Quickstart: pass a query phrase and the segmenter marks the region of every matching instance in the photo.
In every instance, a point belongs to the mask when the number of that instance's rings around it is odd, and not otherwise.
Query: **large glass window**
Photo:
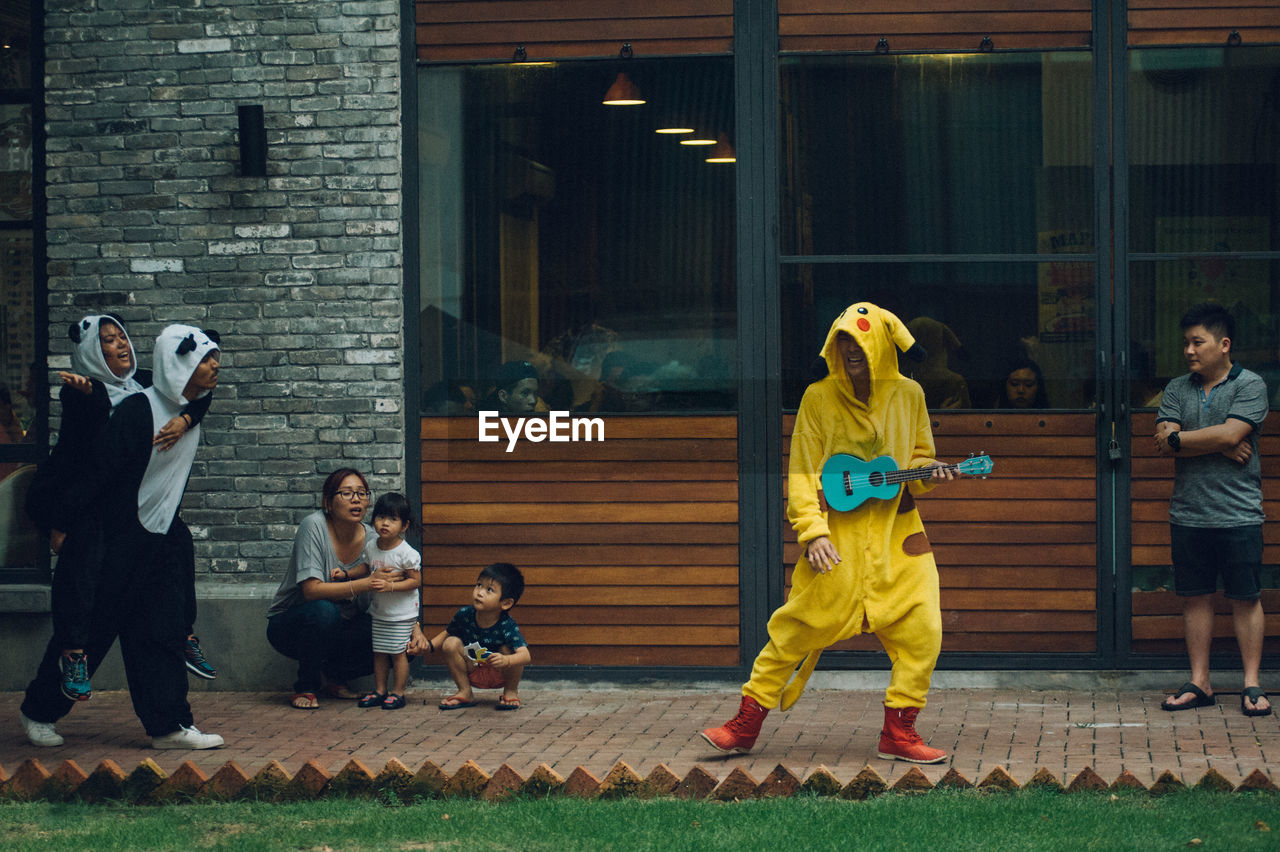
[[[42,429],[44,355],[37,329],[44,323],[43,285],[38,283],[35,236],[44,223],[35,203],[36,165],[33,130],[39,95],[32,82],[40,78],[32,72],[37,22],[32,22],[30,2],[0,2],[0,576],[28,577],[43,558],[37,534],[23,508],[26,490],[40,453],[38,445]]]
[[[930,409],[1076,409],[1092,406],[1095,391],[1093,365],[1095,339],[1091,293],[1095,271],[1093,263],[895,263],[787,264],[782,278],[784,309],[783,406],[796,409],[806,385],[825,373],[817,357],[832,321],[850,302],[871,301],[899,315],[929,354],[923,363],[900,356],[900,370],[921,383]],[[1063,282],[1076,282],[1081,288],[1082,300],[1076,312],[1057,314]]]
[[[459,413],[474,409],[493,394],[500,365],[525,360],[537,371],[538,409],[592,411],[721,410],[735,407],[736,307],[732,77],[730,58],[431,67],[420,70],[421,368],[424,413]],[[605,106],[605,93],[625,79],[645,103]]]
[[[1229,307],[1237,319],[1236,360],[1267,378],[1274,407],[1280,399],[1280,195],[1276,164],[1280,156],[1280,47],[1233,47],[1228,48],[1135,50],[1130,52],[1129,90],[1129,216],[1130,276],[1134,372],[1144,380],[1134,385],[1134,405],[1153,404],[1159,398],[1150,390],[1185,372],[1178,321],[1188,305],[1211,299]]]
[[[1037,408],[1079,409],[1093,404],[1097,310],[1092,145],[1092,60],[1088,53],[795,57],[782,61],[782,149],[784,401],[793,408],[811,377],[809,369],[832,318],[852,301],[871,300],[897,313],[931,353],[924,365],[902,360],[903,371],[922,382],[930,409],[985,409],[1027,404]],[[1030,402],[1008,390],[1014,383],[1030,391]]]

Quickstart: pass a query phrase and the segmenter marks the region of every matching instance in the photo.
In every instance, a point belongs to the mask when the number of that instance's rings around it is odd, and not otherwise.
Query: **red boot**
[[[942,750],[933,748],[924,743],[914,727],[919,708],[891,708],[886,706],[884,724],[879,741],[879,758],[892,760],[896,759],[916,763],[931,764],[945,761],[949,755]]]
[[[769,711],[749,696],[743,696],[737,715],[722,727],[705,729],[701,734],[702,738],[715,748],[724,752],[747,752],[754,746],[763,722]]]

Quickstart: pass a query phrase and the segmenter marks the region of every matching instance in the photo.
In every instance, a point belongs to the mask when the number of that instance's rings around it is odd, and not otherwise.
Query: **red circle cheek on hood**
[[[866,332],[870,330],[871,326],[869,322],[866,318],[859,318],[856,324],[860,331]]]

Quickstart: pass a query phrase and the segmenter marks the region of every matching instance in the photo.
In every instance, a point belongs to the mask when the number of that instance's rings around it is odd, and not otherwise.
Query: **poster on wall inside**
[[[1058,343],[1093,339],[1096,332],[1096,306],[1093,265],[1079,261],[1094,251],[1093,233],[1086,230],[1054,229],[1040,231],[1038,235],[1038,251],[1042,254],[1056,253],[1071,254],[1070,261],[1038,263],[1038,329],[1040,343]]]

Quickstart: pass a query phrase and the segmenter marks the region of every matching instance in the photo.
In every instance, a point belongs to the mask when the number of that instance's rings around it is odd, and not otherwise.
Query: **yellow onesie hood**
[[[852,386],[838,352],[835,339],[841,330],[848,333],[862,348],[867,358],[873,386],[878,382],[904,379],[898,367],[898,349],[908,353],[917,360],[924,358],[923,347],[919,346],[905,325],[896,315],[869,302],[860,302],[849,306],[833,322],[824,343],[821,354],[827,365],[831,376],[835,377],[842,390],[852,399],[853,395]]]

